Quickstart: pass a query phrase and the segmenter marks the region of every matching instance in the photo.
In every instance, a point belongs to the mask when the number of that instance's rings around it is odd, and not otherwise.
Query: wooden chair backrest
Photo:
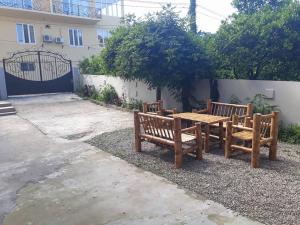
[[[142,128],[142,131],[146,134],[157,137],[164,138],[162,139],[174,140],[174,132],[175,128],[174,124],[174,118],[165,117],[154,115],[143,113],[138,113],[139,122]]]
[[[274,130],[278,130],[279,113],[277,112],[272,112],[271,114],[263,115],[259,114],[255,114],[253,121],[253,124],[259,124],[258,126],[261,139],[262,138],[272,138],[274,135]]]
[[[156,102],[150,103],[143,103],[143,112],[146,113],[148,112],[153,113],[157,113],[162,111],[163,107],[163,101],[161,100]]]
[[[211,102],[211,100],[208,100],[207,105],[207,110],[209,114],[219,116],[223,116],[232,118],[234,114],[240,117],[252,117],[253,111],[253,107],[251,103],[244,105],[233,104],[217,102]]]

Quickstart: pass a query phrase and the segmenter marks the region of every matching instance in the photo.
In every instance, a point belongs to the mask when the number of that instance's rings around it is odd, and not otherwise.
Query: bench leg
[[[201,129],[201,125],[200,123],[196,123],[197,128],[196,131],[196,143],[197,141],[196,145],[197,143],[196,150],[196,160],[201,160],[203,159],[202,152],[203,148],[202,147],[202,138]]]
[[[219,147],[222,149],[224,149],[224,133],[223,122],[219,122]]]
[[[251,162],[251,167],[253,168],[257,168],[259,167],[260,155],[260,146],[259,141],[253,141],[252,144]]]
[[[135,151],[137,152],[141,152],[141,145],[140,128],[140,123],[138,113],[138,111],[134,111],[134,127],[135,143]]]
[[[182,157],[183,159],[182,152],[182,148],[181,144],[178,144],[177,147],[175,143],[175,165],[176,169],[178,169],[182,167]]]
[[[206,153],[209,152],[209,142],[210,128],[209,124],[206,124],[205,127],[205,141],[204,148]]]
[[[269,148],[269,159],[272,160],[276,160],[277,156],[277,139],[276,141],[272,140],[272,141]]]

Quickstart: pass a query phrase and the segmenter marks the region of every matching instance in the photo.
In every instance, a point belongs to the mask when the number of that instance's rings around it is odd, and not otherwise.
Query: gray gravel
[[[123,159],[137,166],[166,178],[182,187],[199,194],[209,199],[220,203],[233,210],[238,212],[243,215],[269,225],[295,225],[300,224],[300,147],[295,145],[290,145],[279,142],[279,156],[277,161],[269,161],[267,155],[267,149],[262,149],[261,168],[255,169],[250,169],[250,158],[248,154],[238,153],[231,159],[226,160],[223,155],[223,151],[219,149],[212,149],[210,153],[204,155],[203,161],[196,161],[193,157],[187,156],[184,157],[183,168],[179,170],[174,169],[174,152],[148,143],[143,143],[142,148],[144,153],[135,153],[133,150],[133,129],[126,129],[100,135],[87,142],[99,148]]]

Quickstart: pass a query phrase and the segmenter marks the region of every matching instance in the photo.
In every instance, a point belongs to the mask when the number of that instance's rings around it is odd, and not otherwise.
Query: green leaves
[[[215,60],[218,77],[225,78],[250,79],[285,80],[300,80],[300,56],[299,52],[300,34],[300,3],[296,1],[283,0],[285,1],[233,1],[235,2],[243,2],[248,6],[252,8],[251,4],[255,2],[264,2],[258,9],[251,13],[240,13],[234,15],[222,25],[217,33],[211,37],[207,44],[208,50]]]
[[[155,14],[148,15],[146,19],[127,24],[114,32],[108,41],[107,46],[101,55],[106,69],[112,73],[125,79],[136,79],[144,81],[151,87],[167,87],[173,90],[180,96],[182,96],[183,85],[191,85],[195,79],[210,76],[210,62],[204,49],[201,45],[202,43],[196,35],[188,32],[186,22],[178,16],[170,6],[165,6],[162,11]]]

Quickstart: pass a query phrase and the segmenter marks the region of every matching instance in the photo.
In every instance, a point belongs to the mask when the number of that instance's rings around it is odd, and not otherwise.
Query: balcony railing
[[[51,12],[55,14],[58,14],[76,16],[89,18],[96,19],[100,19],[102,15],[101,13],[101,9],[98,9],[94,7],[86,6],[78,4],[75,4],[67,3],[62,0],[53,0],[52,3],[52,9],[49,8],[49,3],[47,8],[47,6],[44,6],[48,4],[43,4],[44,1],[36,0],[0,0],[0,7],[2,6],[7,7],[24,9],[29,10],[33,10],[47,12]]]
[[[67,3],[57,0],[58,1],[53,0],[52,3],[52,12],[54,13],[68,15],[84,17],[92,18],[96,19],[100,19],[101,17],[101,9],[97,9],[94,7],[87,6],[76,4]]]
[[[34,8],[33,4],[31,0],[0,0],[0,6],[10,7],[14,8],[29,9],[34,9]]]

